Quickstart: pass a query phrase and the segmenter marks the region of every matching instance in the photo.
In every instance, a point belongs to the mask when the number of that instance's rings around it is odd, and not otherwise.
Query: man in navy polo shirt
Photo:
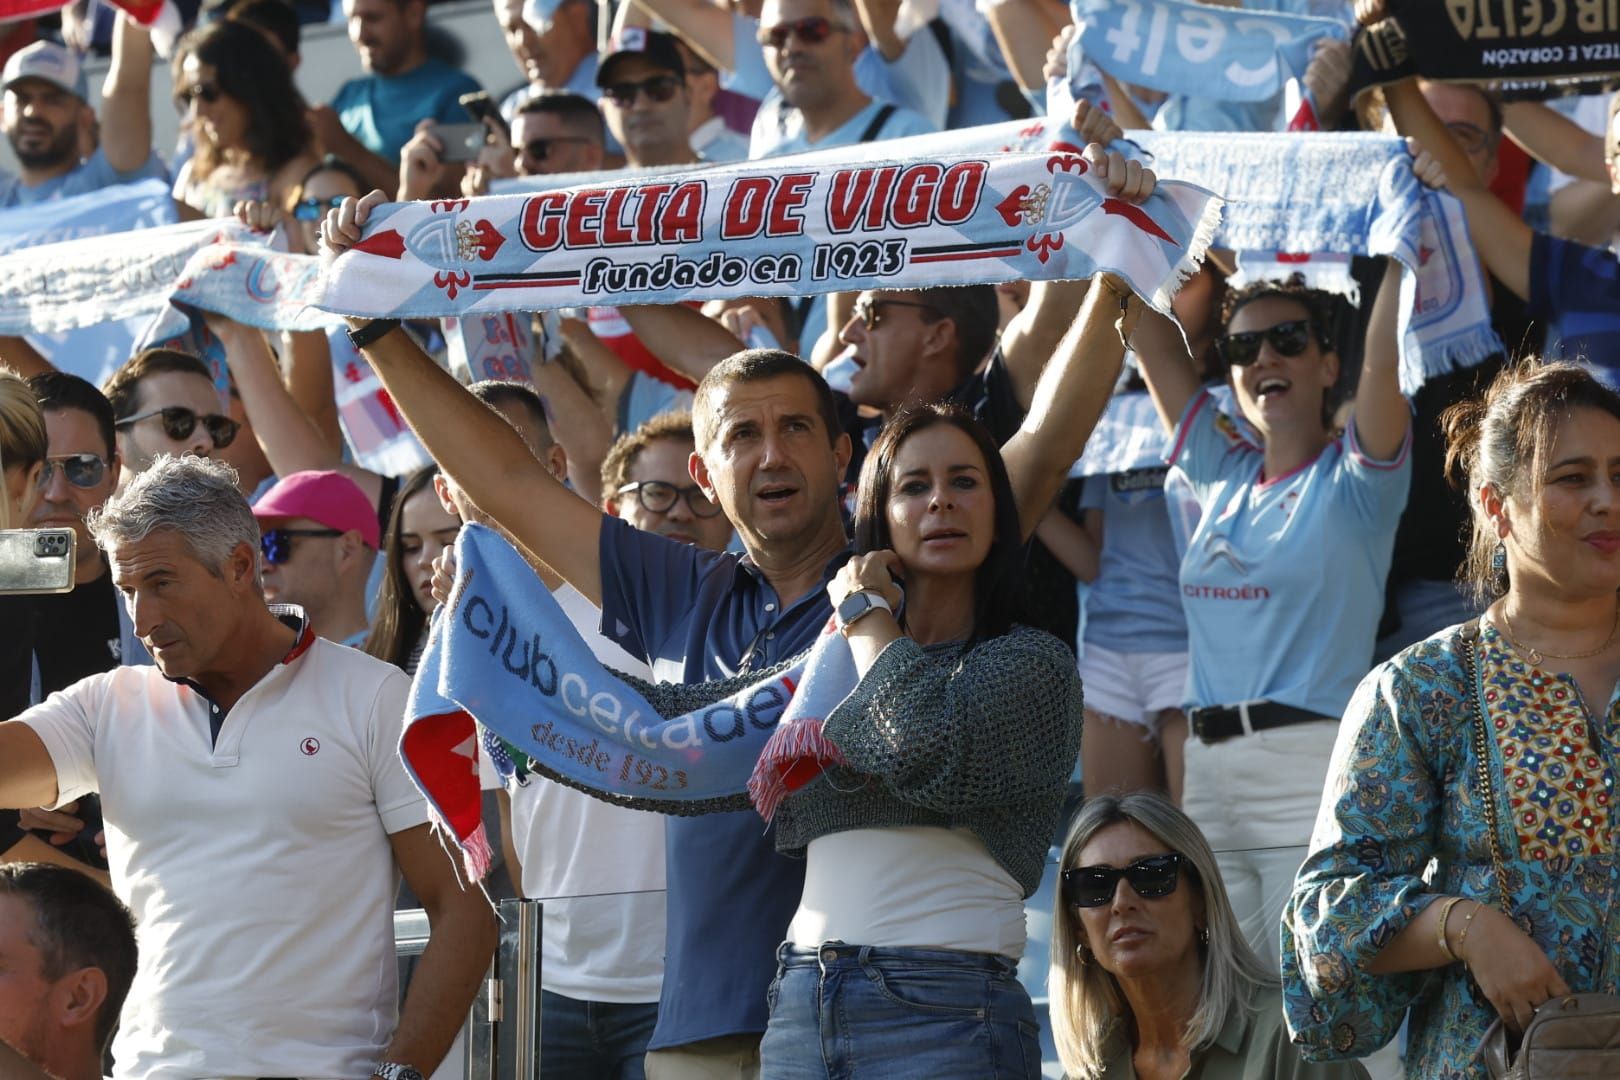
[[[535,465],[531,454],[389,320],[351,319],[351,335],[442,467],[491,518],[601,609],[605,635],[649,663],[659,681],[702,681],[765,668],[806,649],[832,614],[825,586],[849,554],[837,491],[852,450],[825,379],[792,353],[762,349],[742,351],[714,366],[700,384],[694,402],[692,476],[732,522],[747,554],[714,553],[642,532],[587,505]],[[776,966],[775,955],[802,895],[803,865],[778,855],[757,814],[751,811],[666,820],[667,949],[659,1018],[645,1063],[648,1080],[759,1077],[758,1047],[768,1016],[766,989]],[[1122,356],[1115,285],[1093,286],[1035,392],[1029,418],[1004,451],[1026,536],[1048,508],[1109,396]],[[1152,192],[1154,176],[1093,145],[1086,154],[1111,193],[1139,203]],[[356,243],[371,210],[386,199],[381,191],[345,203],[323,224],[323,252],[333,256]]]

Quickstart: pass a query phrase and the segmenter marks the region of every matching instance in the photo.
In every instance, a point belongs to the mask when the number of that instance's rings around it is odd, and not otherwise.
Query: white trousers
[[[1249,944],[1269,968],[1276,970],[1280,964],[1279,919],[1307,849],[1323,794],[1328,766],[1338,729],[1338,722],[1322,721],[1297,724],[1235,737],[1209,745],[1193,736],[1186,742],[1183,810],[1200,826],[1216,855],[1228,896]]]

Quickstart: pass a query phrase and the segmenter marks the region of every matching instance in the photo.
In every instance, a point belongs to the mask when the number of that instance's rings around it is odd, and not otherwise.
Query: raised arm
[[[28,724],[13,720],[0,723],[0,808],[15,809],[52,805],[57,801],[58,785],[56,770],[48,750],[39,735]]]
[[[1513,141],[1538,160],[1573,177],[1609,184],[1602,137],[1589,132],[1567,117],[1541,102],[1514,102],[1503,105],[1505,132]]]
[[[1416,140],[1418,159],[1414,166],[1425,182],[1446,187],[1463,203],[1475,248],[1492,273],[1522,299],[1529,297],[1529,272],[1533,232],[1525,222],[1490,191],[1420,91],[1415,80],[1406,80],[1385,87],[1385,98],[1397,131]]]
[[[1065,9],[1047,0],[1003,0],[990,8],[985,14],[1011,72],[1023,91],[1041,91],[1045,85],[1043,70],[1046,55],[1054,39],[1069,22]]]
[[[1384,276],[1373,305],[1367,330],[1362,369],[1355,400],[1353,419],[1357,440],[1365,453],[1375,460],[1388,461],[1397,457],[1411,427],[1411,408],[1398,387],[1399,343],[1397,324],[1402,265],[1392,257],[1387,262]]]
[[[532,366],[534,386],[543,399],[553,435],[566,452],[569,482],[580,497],[595,505],[601,505],[601,465],[613,440],[612,428],[595,402],[563,362],[558,361],[546,362],[542,355],[537,355]]]
[[[100,126],[102,151],[109,165],[118,173],[132,172],[145,164],[152,154],[152,124],[150,110],[150,89],[153,48],[149,31],[121,11],[117,15],[113,35],[112,61],[104,84]]]
[[[747,347],[719,322],[704,315],[699,310],[679,304],[626,306],[618,309],[642,342],[668,367],[699,382],[711,367]]]
[[[1086,282],[1068,281],[1039,281],[1032,283],[1027,304],[1009,323],[1001,338],[1002,355],[1016,392],[1019,404],[1026,411],[1032,403],[1036,385],[1048,361],[1057,351],[1071,320],[1071,313],[1079,310],[1087,289]]]
[[[692,48],[713,65],[723,70],[732,71],[736,68],[733,44],[732,18],[728,7],[705,0],[634,0],[634,5],[667,24]]]
[[[870,42],[884,59],[891,62],[900,58],[906,51],[906,40],[900,37],[895,28],[896,17],[900,7],[900,0],[853,0],[853,4],[860,22]]]
[[[1181,332],[1169,318],[1149,310],[1144,315],[1132,341],[1138,365],[1161,420],[1167,432],[1173,433],[1188,405],[1202,387],[1197,371]]]
[[[555,480],[509,424],[476,398],[424,353],[408,335],[395,328],[367,345],[362,352],[430,454],[480,509],[593,602],[599,604],[602,592],[599,545],[603,514]],[[348,199],[322,223],[322,250],[335,254],[355,244],[372,209],[386,200],[379,190],[360,200]],[[370,319],[350,319],[355,329],[369,325]]]

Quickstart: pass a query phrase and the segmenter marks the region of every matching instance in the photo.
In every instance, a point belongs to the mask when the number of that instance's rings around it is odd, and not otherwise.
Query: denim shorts
[[[1030,997],[1016,978],[1016,965],[1005,957],[960,951],[854,946],[831,941],[813,949],[784,944],[778,949],[779,971],[768,992],[770,1019],[761,1048],[761,1080],[1039,1080],[1041,1064],[1037,1022]]]

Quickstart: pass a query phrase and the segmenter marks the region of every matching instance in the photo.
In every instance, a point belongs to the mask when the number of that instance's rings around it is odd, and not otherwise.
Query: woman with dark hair
[[[431,591],[433,559],[453,545],[461,525],[460,518],[446,508],[436,489],[437,465],[429,465],[410,474],[403,482],[394,500],[382,545],[383,573],[371,630],[362,647],[365,652],[414,674],[426,641],[428,621],[438,604]]]
[[[1612,797],[1620,759],[1614,734],[1620,707],[1620,396],[1574,365],[1529,362],[1503,370],[1482,398],[1447,411],[1448,470],[1469,495],[1474,528],[1464,575],[1485,615],[1419,642],[1375,669],[1361,682],[1346,713],[1313,841],[1283,918],[1283,975],[1288,1024],[1310,1058],[1363,1056],[1391,1039],[1410,1008],[1406,1074],[1412,1078],[1484,1076],[1474,1052],[1493,1019],[1521,1031],[1547,999],[1571,993],[1620,993],[1620,865],[1617,861]]]
[[[317,162],[304,102],[282,57],[262,33],[242,23],[222,20],[185,36],[172,61],[176,103],[195,142],[195,152],[176,177],[174,194],[187,216],[216,217],[229,215],[238,202],[252,199],[284,204],[293,185]]]
[[[1190,736],[1184,751],[1183,808],[1203,828],[1219,855],[1225,884],[1252,949],[1275,964],[1278,918],[1307,847],[1338,724],[1356,683],[1370,666],[1395,534],[1409,481],[1410,409],[1399,388],[1396,322],[1400,267],[1391,259],[1371,312],[1352,419],[1341,432],[1334,421],[1334,393],[1340,373],[1332,298],[1298,281],[1260,282],[1228,293],[1217,345],[1237,408],[1229,416],[1205,387],[1174,327],[1159,318],[1144,323],[1138,357],[1162,421],[1173,436],[1167,460],[1187,481],[1202,513],[1179,566],[1179,592],[1187,629],[1190,674],[1185,695]]]
[[[829,1024],[838,1023],[837,1040],[877,1074],[899,1077],[1038,1076],[1040,1059],[1033,1008],[1015,973],[1026,935],[1022,903],[1038,884],[1080,741],[1081,692],[1071,653],[1059,639],[1020,623],[1018,579],[1023,548],[1018,512],[1005,465],[986,429],[958,406],[928,405],[900,413],[880,433],[862,468],[855,525],[855,554],[826,586],[861,681],[827,718],[822,732],[844,761],[786,798],[774,819],[778,848],[807,857],[803,896],[780,952],[770,1020],[760,1051],[765,1077],[825,1079],[836,1064],[824,1055]]]

